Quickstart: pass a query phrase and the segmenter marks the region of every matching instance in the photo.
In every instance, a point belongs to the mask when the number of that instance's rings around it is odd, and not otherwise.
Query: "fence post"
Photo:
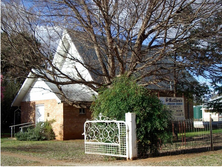
[[[184,122],[184,143],[186,146],[186,122],[184,120],[183,124]]]
[[[129,113],[125,113],[125,117],[126,123],[128,127],[129,131],[128,136],[129,134],[128,139],[129,139],[128,146],[128,154],[127,161],[128,159],[132,160],[137,158],[137,147],[136,130],[136,117],[135,113],[131,113],[127,112]]]
[[[13,127],[11,125],[11,139],[13,136]]]
[[[210,128],[210,135],[211,147],[211,151],[215,150],[214,149],[213,145],[213,141],[212,128],[212,122],[211,113],[210,115],[210,123],[209,121],[210,125],[209,124]]]

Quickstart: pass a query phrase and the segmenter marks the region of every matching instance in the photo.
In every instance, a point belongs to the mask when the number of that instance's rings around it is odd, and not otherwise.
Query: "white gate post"
[[[137,158],[137,147],[136,130],[136,115],[135,113],[131,113],[127,112],[129,113],[125,113],[125,120],[127,125],[129,129],[128,138],[129,142],[128,143],[128,154],[127,161],[128,159],[132,160]]]

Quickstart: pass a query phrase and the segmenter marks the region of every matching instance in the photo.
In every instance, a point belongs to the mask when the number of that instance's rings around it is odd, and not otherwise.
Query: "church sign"
[[[173,114],[174,120],[183,120],[185,119],[184,112],[184,98],[182,97],[159,97],[159,98],[162,102],[163,104],[168,106],[169,109],[173,111]]]

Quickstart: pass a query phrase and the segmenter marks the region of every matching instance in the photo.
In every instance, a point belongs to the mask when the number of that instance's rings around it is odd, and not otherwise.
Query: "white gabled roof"
[[[55,54],[53,60],[53,64],[61,70],[65,70],[65,73],[71,77],[75,77],[76,75],[73,67],[80,69],[81,73],[87,80],[91,80],[99,82],[103,82],[103,77],[97,74],[102,74],[100,65],[99,65],[97,57],[94,49],[89,46],[91,46],[90,42],[81,41],[81,36],[86,34],[75,32],[71,33],[70,31],[64,30],[63,35]],[[64,93],[69,100],[76,101],[93,101],[93,96],[98,94],[90,88],[81,84],[71,84],[69,85],[60,85]],[[36,79],[32,78],[31,72],[28,77],[23,84],[17,95],[12,103],[12,106],[19,106],[21,102],[29,90]],[[72,56],[76,56],[77,59],[88,66],[92,67],[94,68],[89,70],[82,68],[81,64],[75,63],[77,64],[72,64],[68,56],[69,56],[68,51]],[[59,93],[57,86],[55,84],[44,81],[49,87],[56,96],[62,101],[64,101],[62,97]],[[169,84],[161,82],[162,86],[166,89],[164,90],[169,89]],[[186,79],[190,82],[195,80],[190,74]],[[147,88],[154,89],[160,89],[155,85],[151,85]],[[57,78],[61,81],[65,81],[64,78]],[[152,78],[148,78],[148,80],[152,80]],[[47,75],[51,75],[47,73]]]
[[[69,85],[62,85],[61,88],[62,88],[64,93],[68,99],[72,101],[85,102],[89,102],[93,101],[93,96],[98,94],[92,90],[88,87],[84,85],[76,84],[71,84]],[[26,95],[31,92],[29,91],[32,89],[41,89],[40,87],[33,87],[33,85],[39,80],[36,78],[31,78],[34,76],[30,73],[20,89],[11,105],[12,106],[20,106],[20,103],[25,99],[26,101]],[[46,91],[53,93],[56,96],[52,96],[59,102],[64,101],[64,99],[60,94],[55,84],[51,83],[41,80],[42,81],[51,89]],[[42,88],[43,91],[45,89],[43,88]],[[40,98],[42,97],[37,97]]]
[[[27,77],[19,91],[13,101],[11,105],[12,106],[20,106],[20,104],[22,100],[27,93],[33,83],[36,79],[30,77],[33,77],[33,74],[31,73],[29,73],[28,77]]]
[[[71,84],[69,85],[62,85],[61,88],[62,88],[64,93],[69,100],[74,101],[81,101],[79,102],[87,101],[85,102],[93,101],[93,96],[98,94],[90,88],[86,86],[79,84]],[[69,49],[76,50],[75,45],[71,39],[71,38],[67,40],[68,35],[66,29],[63,34],[63,37],[60,42],[56,52],[54,56],[53,62],[58,68],[62,68],[67,69],[66,67],[63,67],[65,59],[67,53],[66,52],[65,53],[63,48],[65,47]],[[32,87],[32,86],[38,79],[39,78],[34,78],[34,75],[30,72],[16,96],[11,105],[12,106],[20,106],[20,104],[26,95]],[[51,90],[58,98],[61,101],[63,101],[63,97],[61,96],[57,87],[55,84],[42,80],[46,83]],[[76,53],[77,54],[78,57],[79,55],[81,60],[81,54],[80,56],[78,49]],[[91,75],[88,73],[89,78],[92,79]],[[50,78],[50,74],[45,74],[49,76]],[[62,81],[64,79],[58,79]],[[61,54],[65,56],[60,56]]]

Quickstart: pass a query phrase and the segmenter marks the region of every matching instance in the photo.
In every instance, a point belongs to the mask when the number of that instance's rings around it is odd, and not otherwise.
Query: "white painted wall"
[[[65,59],[63,58],[67,55],[66,50],[69,50],[70,46],[70,44],[69,46],[70,40],[69,42],[66,36],[67,36],[67,32],[66,29],[63,33],[63,36],[61,40],[60,41],[55,54],[54,57],[53,62],[52,62],[56,67],[60,69],[60,68],[62,65]]]
[[[60,99],[53,93],[52,92],[52,91],[45,82],[40,79],[36,79],[33,84],[30,88],[26,95],[23,99],[22,101],[24,102],[25,101],[34,101],[43,100],[56,99],[59,103],[60,101]]]
[[[68,33],[64,30],[63,38],[58,47],[57,52],[54,57],[53,63],[65,74],[69,76],[71,78],[79,79],[78,73],[80,73],[82,78],[83,78],[87,81],[91,81],[93,80],[88,70],[82,65],[84,62],[82,57],[79,53],[76,47]],[[71,85],[63,85],[62,88],[66,96],[73,100],[78,101],[91,101],[94,99],[93,98],[92,94],[97,95],[97,93],[89,88],[89,87],[79,84],[73,84]],[[66,78],[62,79],[62,78],[60,79],[66,81]],[[77,68],[78,72],[76,70]]]
[[[69,54],[67,56],[61,69],[62,71],[70,76],[75,78],[79,78],[77,74],[76,68],[77,70],[78,68],[78,71],[82,76],[85,80],[92,80],[91,76],[89,72],[81,63],[77,62],[76,62],[72,59],[77,59],[78,61],[83,62],[83,60],[76,48],[74,44],[75,43],[71,43],[70,45]]]
[[[205,112],[206,108],[202,108],[202,117],[203,121],[209,122],[210,120],[210,113],[211,115],[212,120],[213,118],[213,121],[219,121],[219,117],[217,113],[206,112],[206,110]]]
[[[89,72],[82,64],[78,62],[79,61],[81,62],[83,62],[83,60],[77,49],[74,44],[71,38],[67,32],[68,31],[64,31],[62,40],[60,42],[53,60],[53,64],[55,64],[61,71],[67,75],[68,75],[73,78],[78,78],[77,71],[75,70],[75,66],[78,70],[78,71],[82,76],[85,80],[90,81],[92,80],[92,78]],[[75,59],[78,60],[78,61],[76,61],[75,60]]]
[[[194,121],[194,128],[204,128],[203,121]]]

